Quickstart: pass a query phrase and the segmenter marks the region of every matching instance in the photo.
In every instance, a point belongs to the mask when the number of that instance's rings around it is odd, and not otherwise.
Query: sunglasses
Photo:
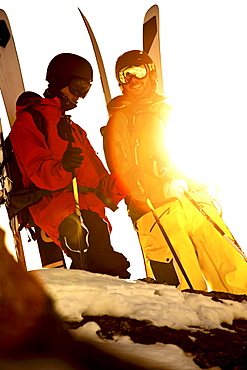
[[[90,82],[82,79],[74,79],[70,81],[69,86],[69,92],[78,98],[80,97],[84,98],[88,92],[91,86]]]
[[[118,78],[120,83],[124,84],[128,84],[133,76],[139,79],[145,78],[148,72],[144,64],[139,66],[132,66],[126,67],[120,70],[118,74]]]

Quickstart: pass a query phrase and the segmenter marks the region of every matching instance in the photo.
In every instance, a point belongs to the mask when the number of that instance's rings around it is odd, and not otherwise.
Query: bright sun
[[[169,123],[166,135],[166,142],[171,158],[171,160],[177,168],[187,176],[199,181],[203,181],[220,185],[219,172],[219,167],[218,167],[222,150],[217,139],[217,133],[210,130],[199,112],[193,111],[182,106],[178,108],[174,107],[174,112]]]
[[[210,184],[216,185],[219,191],[218,195],[223,211],[223,218],[232,232],[237,234],[237,239],[244,250],[247,251],[246,239],[243,224],[245,218],[246,202],[243,196],[246,191],[246,181],[245,168],[246,148],[244,131],[246,126],[246,119],[245,104],[241,101],[235,101],[235,108],[221,97],[215,105],[208,103],[207,92],[205,92],[205,96],[198,98],[194,94],[191,100],[187,100],[175,99],[171,100],[171,104],[174,108],[174,113],[167,129],[166,138],[166,143],[173,163],[183,174],[192,179]]]

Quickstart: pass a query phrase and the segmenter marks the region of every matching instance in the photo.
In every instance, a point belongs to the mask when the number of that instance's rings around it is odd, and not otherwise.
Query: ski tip
[[[159,6],[155,4],[156,5],[151,6],[146,12],[144,18],[144,23],[148,21],[150,18],[159,16]]]
[[[79,11],[82,17],[83,19],[84,17],[84,16],[80,8],[78,8]]]
[[[78,9],[80,13],[81,16],[86,24],[88,23],[87,19],[86,18],[78,6]]]
[[[156,10],[157,11],[159,11],[159,6],[156,4],[153,5],[148,9],[146,13]]]
[[[151,9],[159,9],[159,6],[156,4],[154,4],[154,5],[149,8]]]

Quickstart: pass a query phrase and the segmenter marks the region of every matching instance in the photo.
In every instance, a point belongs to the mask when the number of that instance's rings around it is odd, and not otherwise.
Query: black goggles
[[[69,84],[69,92],[78,98],[82,97],[83,98],[84,98],[88,92],[91,86],[90,82],[89,81],[77,78],[78,79],[74,78],[76,79],[71,80]]]
[[[130,66],[122,68],[118,73],[118,79],[121,84],[128,84],[133,76],[139,79],[145,78],[148,72],[148,71],[145,65],[143,64],[144,65],[136,66]]]

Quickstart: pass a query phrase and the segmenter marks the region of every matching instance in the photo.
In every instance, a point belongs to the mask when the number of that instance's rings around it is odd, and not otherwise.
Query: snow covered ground
[[[167,326],[174,329],[188,329],[192,327],[197,327],[203,330],[218,328],[223,329],[222,322],[232,324],[234,319],[242,319],[247,320],[247,302],[240,303],[235,301],[225,300],[218,302],[206,296],[182,292],[173,287],[159,284],[149,284],[139,281],[123,280],[106,275],[94,274],[85,271],[77,270],[51,269],[43,269],[29,272],[39,279],[54,302],[55,309],[63,321],[81,321],[83,316],[94,315],[106,315],[118,317],[122,316],[139,320],[145,320],[157,326]],[[83,326],[71,331],[72,335],[87,341],[91,341],[99,347],[121,358],[151,369],[187,370],[200,369],[193,361],[192,357],[187,355],[177,346],[170,344],[143,345],[132,342],[129,337],[116,337],[112,340],[100,339],[96,333],[100,328],[95,322],[88,322]]]

